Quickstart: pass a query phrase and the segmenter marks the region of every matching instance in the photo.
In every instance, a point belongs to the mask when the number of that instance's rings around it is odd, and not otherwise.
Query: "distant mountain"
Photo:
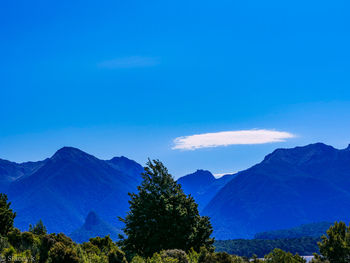
[[[110,236],[112,240],[118,240],[118,234],[120,234],[123,232],[121,230],[109,224],[104,221],[94,212],[90,212],[87,216],[83,225],[83,226],[76,230],[72,233],[69,235],[72,239],[72,240],[76,242],[81,243],[89,241],[90,238],[99,236],[102,237],[109,235]]]
[[[29,162],[19,163],[11,162],[6,160],[0,159],[0,189],[7,189],[10,184],[14,181],[21,177],[26,176],[31,174],[41,167],[46,161],[47,160],[36,162]]]
[[[110,160],[106,161],[107,163],[115,169],[129,176],[133,177],[136,175],[140,175],[144,170],[142,166],[136,162],[127,158],[123,156],[119,157],[115,157]]]
[[[214,235],[219,239],[242,238],[252,238],[258,232],[295,227],[295,226],[319,221],[333,222],[339,220],[350,221],[350,146],[342,151],[321,143],[290,149],[279,149],[266,156],[262,162],[244,171],[240,172],[220,190],[204,209],[203,214],[210,216],[214,229]]]
[[[42,219],[49,232],[59,232],[70,233],[82,225],[86,216],[90,211],[94,210],[106,221],[116,226],[120,225],[117,216],[124,216],[128,209],[128,192],[134,192],[141,181],[142,166],[124,157],[105,161],[97,158],[78,149],[70,147],[64,147],[58,151],[30,174],[19,178],[11,183],[7,191],[13,208],[18,213],[14,224],[21,229],[25,229],[32,224]]]
[[[199,210],[202,210],[209,202],[221,188],[225,186],[235,175],[231,174],[225,175],[217,179],[214,176],[211,172],[204,170],[197,170],[196,172],[182,177],[176,181],[181,185],[183,189],[186,194],[191,194],[195,200],[198,204]]]
[[[257,233],[254,238],[257,239],[282,239],[291,238],[312,237],[318,237],[318,238],[325,234],[326,234],[326,232],[333,223],[327,222],[319,222],[315,223],[305,224],[292,228],[288,229],[277,230],[274,230],[266,232]]]

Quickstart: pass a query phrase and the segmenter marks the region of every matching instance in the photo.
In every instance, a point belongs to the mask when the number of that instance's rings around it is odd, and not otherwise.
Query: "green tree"
[[[45,235],[47,232],[47,230],[43,223],[41,219],[40,219],[35,226],[29,225],[29,232],[31,232],[36,235]]]
[[[166,167],[158,160],[148,161],[143,174],[143,182],[138,188],[138,193],[129,194],[131,198],[129,202],[130,206],[130,210],[125,219],[119,219],[125,223],[124,231],[126,238],[122,237],[119,243],[125,251],[132,256],[137,254],[143,256],[150,257],[156,252],[169,249],[180,249],[187,251],[193,248],[198,252],[201,246],[212,247],[213,240],[210,236],[212,232],[212,228],[208,217],[203,217],[199,215],[197,204],[191,196],[186,196],[180,187],[169,173]]]
[[[304,259],[300,256],[298,254],[294,255],[288,252],[282,251],[284,250],[278,249],[277,248],[275,249],[267,255],[266,254],[264,262],[271,263],[282,263],[280,262],[287,263],[306,263],[306,260]]]
[[[9,202],[6,194],[0,193],[0,235],[2,236],[6,236],[11,229],[13,228],[14,218],[16,217],[16,213],[14,213],[10,207],[11,203]]]
[[[325,235],[322,236],[322,241],[318,243],[320,250],[321,255],[321,259],[329,260],[330,263],[343,263],[350,262],[350,225],[348,228],[344,222],[335,222],[335,224],[330,227],[327,231],[327,236]]]

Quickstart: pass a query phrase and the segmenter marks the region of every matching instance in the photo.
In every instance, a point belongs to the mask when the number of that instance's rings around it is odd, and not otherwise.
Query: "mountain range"
[[[56,152],[52,157],[32,165],[30,169],[23,169],[28,163],[20,164],[5,162],[7,169],[6,183],[1,191],[7,193],[17,214],[15,225],[21,229],[27,229],[29,224],[35,223],[41,218],[50,232],[58,232],[71,233],[82,225],[89,212],[93,210],[106,221],[117,227],[121,225],[117,216],[125,216],[128,209],[128,192],[134,192],[141,181],[142,166],[135,162],[124,157],[120,157],[105,161],[101,160],[78,149],[70,147],[64,147]],[[12,177],[10,172],[14,170],[15,174]]]
[[[210,216],[214,231],[214,236],[218,239],[253,238],[256,233],[267,231],[292,228],[302,224],[340,220],[350,221],[350,147],[340,150],[321,143],[288,149],[278,149],[266,156],[262,162],[244,171],[216,178],[209,171],[199,170],[178,180],[185,192],[192,195],[198,204],[201,214]],[[141,181],[143,166],[125,157],[116,157],[109,160],[101,160],[76,148],[64,147],[56,152],[52,157],[36,162],[16,163],[0,159],[0,192],[8,193],[13,209],[18,213],[14,224],[22,230],[28,229],[29,224],[34,224],[41,218],[49,232],[62,232],[86,238],[84,233],[103,234],[110,232],[117,233],[122,226],[117,216],[124,217],[128,210],[128,192],[135,192]]]
[[[211,217],[215,236],[220,239],[239,238],[252,238],[255,233],[277,229],[282,229],[294,227],[298,225],[321,221],[332,222],[339,220],[350,221],[350,147],[340,150],[321,143],[288,149],[278,149],[266,156],[262,162],[244,171],[240,172],[218,192],[203,210],[202,213]]]

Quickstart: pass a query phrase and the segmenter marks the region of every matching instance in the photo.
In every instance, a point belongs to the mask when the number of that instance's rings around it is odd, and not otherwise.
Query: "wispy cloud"
[[[277,142],[283,142],[287,139],[295,137],[296,136],[288,132],[272,130],[260,129],[254,129],[252,130],[246,130],[228,131],[212,133],[197,134],[188,136],[178,137],[174,139],[174,145],[171,149],[193,150],[201,148],[217,147],[222,146],[234,145],[255,144],[261,144]]]
[[[102,68],[113,69],[137,68],[144,67],[150,67],[158,65],[160,62],[159,58],[155,57],[151,57],[133,56],[129,56],[131,57],[126,57],[118,58],[111,60],[109,60],[98,63],[98,67]]]

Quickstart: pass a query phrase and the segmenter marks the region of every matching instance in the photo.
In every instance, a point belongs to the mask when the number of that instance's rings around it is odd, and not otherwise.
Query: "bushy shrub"
[[[131,261],[131,263],[145,263],[145,259],[140,256],[137,255],[133,257]]]
[[[11,246],[9,247],[4,249],[3,254],[2,252],[3,258],[7,261],[5,262],[9,262],[12,261],[12,257],[13,259],[16,253],[16,250]]]
[[[16,228],[12,229],[8,234],[7,237],[9,242],[12,246],[17,248],[20,247],[21,243],[21,235],[22,235],[20,230]]]
[[[127,261],[125,257],[125,253],[121,251],[121,250],[116,247],[115,247],[109,252],[108,257],[108,259],[109,263],[127,263]]]
[[[218,252],[216,253],[212,251],[208,250],[202,247],[198,257],[198,263],[242,263],[249,262],[249,260],[235,255],[231,255],[225,252]]]
[[[198,261],[199,255],[192,247],[191,250],[187,253],[188,257],[190,263],[197,263]]]
[[[2,253],[5,248],[9,248],[10,247],[10,243],[9,243],[7,238],[5,237],[0,236],[0,253]]]
[[[71,246],[67,246],[63,243],[62,242],[58,242],[53,245],[49,252],[49,263],[79,263],[80,261],[75,248]]]
[[[49,234],[51,235],[46,235],[41,238],[41,244],[39,250],[39,263],[43,263],[47,261],[48,257],[49,251],[53,246],[56,242],[55,235],[53,234]]]
[[[177,259],[179,263],[189,263],[189,260],[187,255],[183,250],[175,249],[171,249],[169,250],[165,250],[160,253],[161,257],[164,258],[168,258],[166,257]]]
[[[168,257],[163,257],[159,254],[161,253],[154,253],[152,257],[148,259],[147,258],[147,263],[178,263],[178,260],[174,258]]]
[[[113,249],[117,246],[116,245],[110,237],[111,236],[107,236],[102,238],[100,237],[90,238],[89,243],[90,243],[95,246],[99,248],[102,252],[107,254]]]
[[[280,262],[289,263],[306,263],[306,260],[297,254],[294,255],[288,252],[286,252],[280,249],[274,249],[272,252],[265,256],[264,261],[264,262],[269,263],[282,263]]]
[[[330,261],[323,258],[318,255],[314,255],[316,256],[309,262],[312,263],[330,263]]]

